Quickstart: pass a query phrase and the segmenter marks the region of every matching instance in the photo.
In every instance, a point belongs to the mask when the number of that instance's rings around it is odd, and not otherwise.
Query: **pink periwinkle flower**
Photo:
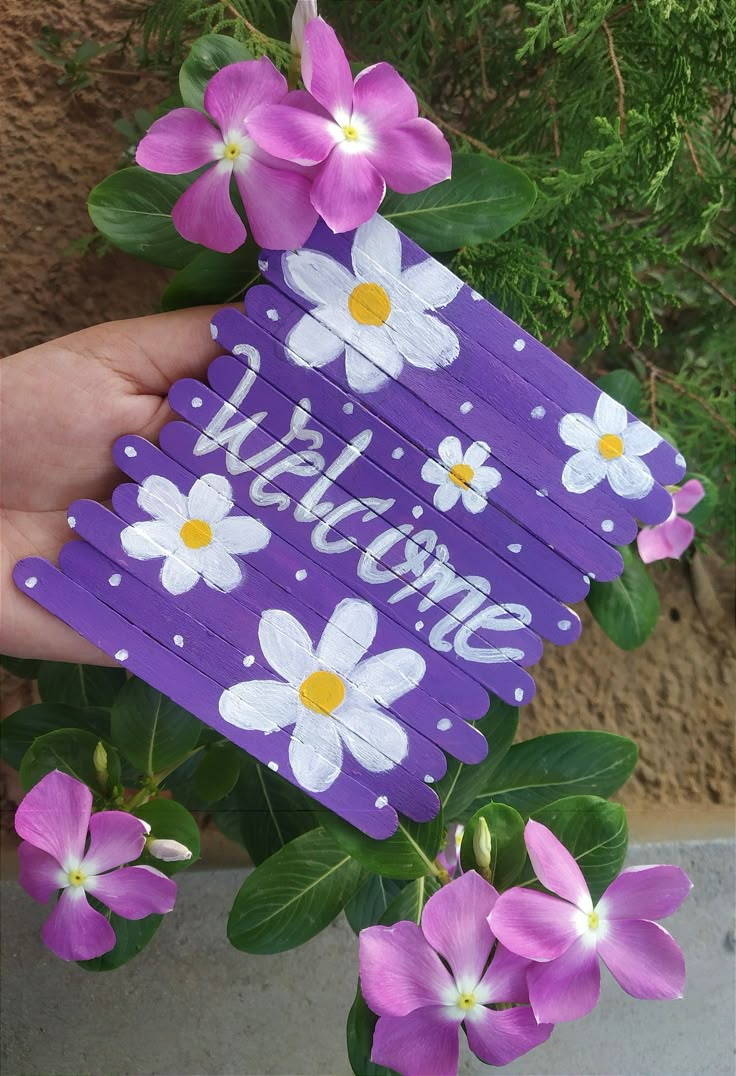
[[[266,103],[280,102],[287,94],[287,82],[266,57],[256,61],[244,61],[221,68],[207,84],[203,101],[208,117],[194,108],[177,108],[155,121],[137,148],[136,162],[149,171],[166,174],[184,174],[212,164],[179,198],[172,210],[173,223],[184,239],[227,254],[242,246],[248,232],[230,198],[230,184],[233,176],[241,196],[252,234],[259,245],[277,250],[302,246],[317,223],[317,214],[310,202],[310,180],[301,168],[275,159],[254,143],[249,122],[253,111]]]
[[[641,528],[637,536],[637,545],[640,557],[645,564],[668,558],[679,559],[692,542],[695,535],[695,527],[690,521],[682,517],[691,511],[705,496],[704,488],[698,479],[690,479],[673,493],[673,509],[667,520],[655,526]]]
[[[450,878],[453,878],[460,868],[460,852],[465,825],[456,822],[448,827],[446,841],[443,850],[437,857],[437,863],[446,871]]]
[[[489,963],[495,940],[487,919],[498,897],[496,889],[471,870],[433,895],[423,910],[421,926],[404,920],[390,927],[374,926],[360,933],[360,975],[362,992],[369,1007],[380,1017],[375,1028],[371,1059],[406,1076],[455,1076],[458,1067],[460,1026],[464,1027],[471,1051],[484,1063],[503,1066],[547,1040],[553,1030],[551,1024],[538,1024],[528,1004],[526,974],[530,964],[498,944]],[[517,1002],[514,1008],[496,1009],[491,1006]]]
[[[94,896],[119,916],[134,920],[168,912],[173,908],[176,896],[176,884],[162,873],[147,866],[121,866],[137,859],[143,850],[148,830],[146,823],[125,812],[105,811],[91,815],[92,794],[88,786],[57,770],[47,774],[24,798],[16,811],[15,828],[23,842],[19,845],[20,883],[29,895],[41,903],[47,903],[52,894],[61,889],[59,899],[41,932],[44,943],[62,960],[83,960],[98,957],[112,949],[116,943],[115,933],[108,919],[89,905],[86,894]],[[90,839],[86,849],[88,830]]]
[[[685,972],[683,953],[669,933],[654,920],[674,914],[693,886],[683,869],[668,865],[635,867],[624,870],[610,885],[595,906],[581,870],[572,855],[545,826],[530,820],[525,827],[525,843],[537,877],[549,894],[517,886],[500,895],[490,914],[491,930],[510,951],[537,962],[528,970],[529,999],[537,1020],[555,1023],[577,1019],[590,1013],[599,999],[601,978],[599,956],[626,993],[638,999],[676,999],[683,995]]]
[[[451,176],[451,148],[436,125],[418,116],[416,95],[392,66],[382,62],[365,69],[353,80],[349,63],[333,29],[320,17],[310,20],[305,28],[302,58],[302,78],[309,92],[293,91],[282,104],[264,105],[250,116],[249,133],[262,148],[277,157],[304,165],[318,165],[311,193],[312,204],[333,232],[344,232],[358,227],[376,213],[387,186],[400,193],[415,193]]]

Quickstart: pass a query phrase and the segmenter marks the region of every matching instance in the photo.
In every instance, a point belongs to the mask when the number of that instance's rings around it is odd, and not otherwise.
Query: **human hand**
[[[3,359],[0,365],[0,453],[3,461],[0,494],[0,654],[74,662],[111,664],[110,658],[17,590],[12,579],[12,568],[18,559],[33,554],[55,560],[62,545],[72,537],[67,522],[67,505],[77,498],[107,499],[122,477],[111,459],[111,446],[120,435],[135,433],[152,440],[172,415],[165,398],[171,383],[181,377],[201,377],[219,349],[209,335],[209,321],[214,309],[204,307],[95,326]]]

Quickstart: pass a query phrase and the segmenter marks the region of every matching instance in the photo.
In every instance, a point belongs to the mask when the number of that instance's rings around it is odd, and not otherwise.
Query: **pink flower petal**
[[[310,182],[304,175],[272,168],[252,158],[244,168],[235,170],[235,178],[243,200],[252,234],[259,245],[272,250],[283,250],[303,246],[317,223],[317,213],[310,201]]]
[[[450,884],[442,887],[429,899],[422,913],[421,929],[428,942],[449,964],[460,992],[472,992],[481,978],[495,939],[488,923],[488,917],[498,897],[497,891],[475,871],[469,871]]]
[[[494,1066],[505,1065],[546,1041],[553,1031],[553,1025],[548,1023],[538,1024],[531,1009],[526,1006],[504,1011],[495,1011],[477,1004],[466,1013],[465,1026],[470,1049],[481,1061]]]
[[[403,1016],[421,1007],[455,1003],[457,991],[448,972],[415,923],[402,921],[390,927],[377,926],[364,929],[359,936],[359,956],[361,988],[368,1006],[378,1015]]]
[[[671,546],[669,538],[669,529],[676,517],[672,518],[664,523],[651,527],[644,527],[637,533],[637,547],[639,555],[643,563],[647,564],[671,557]]]
[[[74,886],[63,891],[54,910],[43,926],[41,933],[43,942],[62,960],[84,960],[98,957],[114,948],[116,941],[115,933],[107,918],[91,907],[81,886]]]
[[[225,141],[229,135],[242,134],[249,115],[254,109],[262,105],[281,101],[287,93],[287,82],[266,56],[257,61],[244,61],[228,65],[217,72],[208,82],[204,96],[204,107],[219,125]]]
[[[172,910],[175,902],[177,890],[176,883],[159,871],[147,866],[134,866],[121,868],[108,874],[88,879],[85,883],[85,889],[105,904],[114,912],[124,918],[135,920],[141,919],[151,914],[163,914]]]
[[[587,913],[592,911],[593,906],[587,884],[579,866],[569,851],[548,828],[530,819],[525,826],[525,842],[531,863],[537,877],[545,888],[571,902]]]
[[[484,1004],[512,1002],[528,1003],[527,972],[532,962],[513,953],[500,943],[496,947],[491,962],[475,992],[477,1000]]]
[[[27,794],[17,808],[15,819],[15,829],[20,837],[52,856],[66,870],[78,865],[83,856],[92,803],[92,793],[85,784],[56,769],[45,776]]]
[[[548,961],[560,957],[586,929],[587,921],[584,913],[568,902],[552,895],[516,886],[499,897],[490,916],[490,927],[501,943],[514,953],[525,958],[540,961]]]
[[[376,146],[367,155],[388,186],[399,193],[415,193],[451,177],[452,164],[450,147],[438,127],[426,119],[418,118],[393,128],[376,131]]]
[[[223,142],[220,133],[202,113],[190,108],[178,108],[155,121],[139,144],[136,153],[136,162],[149,171],[165,174],[181,174],[193,171],[216,159],[216,148]]]
[[[682,485],[673,495],[673,501],[675,509],[678,515],[684,515],[690,512],[705,496],[705,490],[701,482],[696,479],[691,479]]]
[[[541,1023],[558,1023],[577,1019],[586,1015],[594,1009],[600,996],[600,967],[595,945],[589,936],[579,938],[561,957],[547,963],[534,965],[528,972],[528,983],[530,1000],[536,1019]]]
[[[667,525],[667,538],[670,548],[669,556],[675,559],[679,559],[690,545],[695,537],[695,527],[690,521],[684,518],[676,517]]]
[[[259,147],[274,157],[288,160],[301,165],[310,165],[322,162],[336,145],[336,138],[334,133],[337,129],[332,119],[301,108],[282,104],[263,106],[252,113],[248,122],[248,131]]]
[[[340,147],[336,147],[320,168],[314,183],[311,196],[312,204],[333,232],[340,233],[354,229],[369,219],[378,209],[385,193],[385,183],[366,155],[347,151]]]
[[[247,233],[244,225],[233,205],[230,196],[230,180],[232,172],[232,163],[221,161],[198,178],[181,196],[173,207],[172,218],[177,231],[187,240],[224,253],[231,253],[243,244]]]
[[[685,983],[685,966],[683,954],[671,935],[659,924],[642,920],[617,919],[608,922],[600,934],[598,942],[598,953],[622,988],[633,997],[643,999],[674,999],[682,997]]]
[[[374,1063],[388,1067],[403,1076],[457,1076],[459,1052],[459,1030],[458,1021],[451,1019],[445,1006],[431,1006],[419,1009],[403,1017],[382,1016],[377,1022],[374,1034],[371,1059]]]
[[[348,123],[352,112],[353,80],[349,63],[333,29],[320,17],[310,21],[305,30],[301,69],[302,77],[306,88],[331,115],[339,114],[339,122]]]
[[[602,920],[621,919],[639,919],[654,920],[670,916],[680,907],[692,888],[692,883],[683,869],[673,865],[658,865],[633,867],[622,871],[608,887],[596,908]]]
[[[69,884],[66,873],[62,870],[55,858],[24,840],[18,848],[19,866],[19,883],[34,900],[45,904],[53,893]]]
[[[97,875],[111,869],[136,860],[143,851],[147,830],[142,821],[130,814],[122,811],[103,811],[92,816],[89,826],[90,834],[90,844],[80,868],[85,875]]]
[[[390,64],[382,62],[365,69],[356,76],[353,91],[353,115],[370,120],[371,129],[396,126],[418,118],[418,106],[416,96],[408,84]]]

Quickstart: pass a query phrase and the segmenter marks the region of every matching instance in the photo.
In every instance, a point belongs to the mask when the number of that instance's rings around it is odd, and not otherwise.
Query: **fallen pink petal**
[[[695,536],[695,528],[691,521],[684,518],[705,496],[705,489],[698,479],[691,479],[673,493],[673,507],[672,512],[666,521],[655,526],[643,527],[637,535],[637,546],[640,557],[645,564],[664,559],[679,559],[691,544]]]

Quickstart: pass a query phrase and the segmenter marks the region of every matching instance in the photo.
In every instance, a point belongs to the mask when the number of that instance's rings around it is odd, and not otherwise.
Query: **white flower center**
[[[223,135],[223,141],[217,143],[214,149],[216,159],[228,162],[241,168],[251,156],[252,141],[242,133],[232,131]]]
[[[200,519],[190,519],[180,528],[180,538],[186,547],[192,549],[198,549],[203,548],[209,545],[212,539],[212,529],[209,523]]]
[[[606,433],[599,438],[598,445],[598,449],[601,455],[608,460],[612,460],[620,458],[623,454],[624,450],[624,446],[622,438],[616,434]]]
[[[328,716],[332,716],[333,712],[342,702],[345,696],[345,686],[342,680],[337,674],[323,670],[318,670],[305,679],[300,686],[299,693],[300,700],[303,705],[314,712]]]
[[[376,283],[360,283],[353,289],[348,298],[348,310],[355,321],[362,325],[381,326],[387,321],[391,311],[391,302],[388,294],[382,286]]]
[[[587,921],[588,929],[594,932],[598,931],[600,924],[600,915],[594,910],[588,914]]]

